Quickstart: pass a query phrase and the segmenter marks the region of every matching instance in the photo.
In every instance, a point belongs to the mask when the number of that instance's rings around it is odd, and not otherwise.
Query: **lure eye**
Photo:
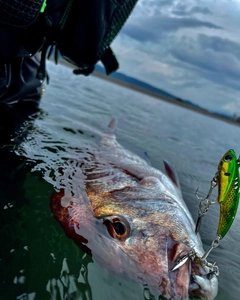
[[[118,216],[112,216],[110,217],[104,218],[103,224],[106,226],[109,234],[112,238],[115,238],[119,240],[125,240],[129,237],[130,233],[130,226],[128,222],[125,218]]]
[[[224,157],[224,161],[229,162],[233,159],[233,156],[229,154],[228,154]]]

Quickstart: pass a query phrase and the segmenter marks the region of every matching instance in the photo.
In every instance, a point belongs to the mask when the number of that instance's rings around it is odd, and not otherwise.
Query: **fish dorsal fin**
[[[165,170],[168,176],[179,190],[180,190],[180,185],[179,181],[178,176],[174,167],[170,163],[165,160],[163,160],[164,164]]]
[[[113,134],[116,128],[117,122],[117,121],[114,117],[110,122],[108,126],[109,130],[113,132]]]
[[[110,122],[102,135],[104,137],[114,137],[115,139],[115,132],[117,124],[117,121],[114,117]]]
[[[103,146],[113,146],[113,143],[116,143],[115,131],[117,123],[117,121],[114,117],[110,122],[108,126],[105,130],[103,134],[102,133],[101,144]]]

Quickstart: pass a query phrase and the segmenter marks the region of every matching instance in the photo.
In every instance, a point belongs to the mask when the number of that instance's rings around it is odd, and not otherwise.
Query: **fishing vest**
[[[45,66],[45,58],[54,55],[56,63],[60,56],[78,67],[73,73],[88,75],[94,70],[94,66],[98,61],[102,61],[107,74],[115,71],[118,67],[118,63],[110,47],[111,43],[127,19],[138,0],[28,0],[0,0],[0,38],[1,42],[0,53],[0,63],[10,63],[14,58],[34,55],[36,52],[41,51],[41,64],[37,74],[38,79],[42,80],[46,77]]]

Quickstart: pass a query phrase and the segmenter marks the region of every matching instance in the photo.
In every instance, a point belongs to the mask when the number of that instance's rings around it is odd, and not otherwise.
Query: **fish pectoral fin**
[[[164,164],[165,170],[168,176],[172,181],[175,185],[176,187],[180,189],[180,184],[178,176],[176,171],[174,167],[170,163],[165,160],[163,160]]]

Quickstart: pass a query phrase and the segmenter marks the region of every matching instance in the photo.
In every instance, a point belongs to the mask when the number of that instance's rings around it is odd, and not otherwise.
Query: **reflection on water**
[[[69,242],[68,238],[57,227],[51,213],[49,206],[49,197],[53,191],[53,187],[42,180],[42,174],[38,172],[29,172],[33,166],[26,162],[23,164],[16,164],[16,170],[19,169],[15,174],[17,179],[21,174],[22,181],[15,180],[14,191],[6,195],[6,204],[2,207],[1,214],[1,240],[0,255],[1,259],[0,263],[1,267],[0,278],[1,282],[0,289],[1,299],[92,299],[90,286],[88,282],[88,264],[92,262],[92,258],[83,252],[74,244]]]
[[[78,274],[72,273],[70,269],[66,258],[64,258],[62,264],[62,268],[58,277],[49,279],[47,284],[46,289],[49,293],[52,300],[65,299],[76,299],[91,300],[92,298],[91,288],[88,279],[88,268],[89,258],[86,254],[82,259],[82,264],[79,270]]]
[[[65,162],[67,158],[78,158],[75,149],[84,144],[97,142],[112,117],[117,117],[119,122],[117,130],[118,141],[127,148],[136,149],[141,153],[146,152],[153,166],[162,170],[162,158],[168,159],[175,166],[179,175],[184,199],[196,220],[197,214],[198,202],[194,195],[197,188],[204,196],[208,190],[210,181],[215,173],[219,160],[230,147],[240,154],[239,137],[239,128],[171,105],[155,99],[93,77],[87,78],[70,76],[71,70],[61,66],[52,68],[50,63],[48,69],[50,71],[51,85],[47,87],[46,94],[42,102],[41,111],[22,144],[10,152],[1,148],[0,196],[1,194],[0,231],[1,246],[0,251],[0,291],[1,299],[41,299],[91,299],[95,300],[118,299],[155,299],[149,290],[145,287],[110,273],[92,261],[91,257],[82,252],[71,240],[66,237],[62,229],[52,215],[49,205],[51,195],[58,184],[53,175]],[[218,248],[211,252],[210,261],[216,261],[220,269],[220,288],[217,300],[225,299],[238,300],[240,291],[238,280],[240,276],[239,266],[240,232],[240,215],[239,212],[233,226]],[[218,221],[219,206],[214,204],[204,218],[200,232],[202,236],[205,249],[209,247],[215,235]],[[70,84],[64,84],[69,76]]]

